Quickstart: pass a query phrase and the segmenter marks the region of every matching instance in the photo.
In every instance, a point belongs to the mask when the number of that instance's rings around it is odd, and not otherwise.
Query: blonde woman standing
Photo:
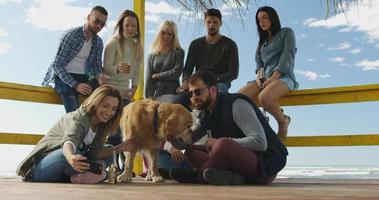
[[[114,29],[115,36],[108,43],[105,48],[104,55],[104,71],[109,77],[109,83],[117,88],[120,92],[125,105],[131,101],[139,84],[140,72],[143,50],[138,16],[133,11],[125,10],[120,15]]]
[[[180,85],[179,78],[182,72],[184,59],[184,52],[180,45],[178,35],[176,24],[173,21],[167,20],[161,24],[156,36],[153,42],[152,47],[152,52],[149,54],[148,59],[146,76],[145,87],[145,98],[153,97],[157,97],[166,94],[176,94],[176,90]]]
[[[174,100],[181,97],[176,96],[176,90],[180,85],[179,78],[182,72],[184,63],[184,52],[180,45],[177,29],[175,22],[167,20],[161,24],[152,44],[152,50],[148,57],[145,85],[145,98],[153,98],[162,97],[157,99],[160,101],[177,102]],[[158,167],[159,172],[165,179],[169,179],[169,171],[174,168],[190,168],[190,165],[184,161],[184,154],[179,150],[175,148],[169,143],[166,142],[163,148],[159,150],[159,158],[158,162],[159,168]]]

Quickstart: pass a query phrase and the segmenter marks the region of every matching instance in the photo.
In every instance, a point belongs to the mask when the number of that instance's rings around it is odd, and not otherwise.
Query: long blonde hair
[[[157,55],[161,52],[163,47],[162,40],[162,32],[166,31],[167,29],[171,29],[173,33],[172,49],[175,51],[177,51],[182,50],[182,49],[179,42],[178,35],[177,27],[175,23],[176,22],[174,22],[170,20],[165,20],[160,26],[158,31],[156,35],[152,44],[152,53]]]
[[[117,98],[119,102],[117,110],[114,116],[105,123],[101,123],[98,127],[99,133],[104,134],[106,134],[102,136],[106,136],[110,133],[114,133],[117,129],[119,127],[119,123],[123,109],[123,105],[121,95],[119,91],[117,89],[110,85],[103,85],[98,88],[82,103],[81,107],[84,111],[90,115],[96,114],[96,110],[100,105],[104,98],[109,96]]]
[[[143,47],[141,35],[139,19],[137,15],[137,14],[130,10],[124,10],[119,16],[116,24],[114,30],[115,37],[119,38],[119,43],[122,50],[123,52],[124,50],[124,42],[126,38],[125,39],[124,32],[124,26],[123,28],[124,21],[126,17],[132,17],[136,19],[137,23],[137,32],[135,36],[135,38],[137,42],[137,52],[136,57],[140,59],[142,59]],[[125,54],[125,52],[122,53]]]

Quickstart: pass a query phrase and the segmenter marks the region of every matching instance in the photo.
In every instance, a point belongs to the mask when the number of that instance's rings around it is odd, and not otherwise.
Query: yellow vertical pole
[[[137,15],[139,19],[141,36],[143,47],[144,50],[144,46],[145,26],[145,0],[134,0],[134,11]],[[142,53],[143,63],[142,61],[141,69],[139,85],[137,89],[136,93],[134,97],[135,100],[138,100],[143,98],[144,80],[144,53]]]
[[[137,15],[139,19],[142,43],[144,49],[145,23],[145,0],[134,0],[134,11]],[[135,101],[143,98],[144,80],[144,55],[142,54],[143,61],[140,67],[141,67],[140,79],[138,88],[134,97]],[[143,160],[142,155],[138,153],[134,161],[134,166],[133,171],[138,175],[142,173],[143,171]]]

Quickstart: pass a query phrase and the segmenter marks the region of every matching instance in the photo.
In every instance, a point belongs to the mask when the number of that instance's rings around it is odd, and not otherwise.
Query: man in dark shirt
[[[205,24],[208,34],[192,41],[189,48],[185,66],[183,70],[182,85],[182,90],[187,91],[189,86],[187,79],[191,76],[195,67],[195,71],[202,70],[211,72],[217,78],[217,87],[220,92],[227,93],[233,80],[237,78],[239,69],[238,50],[236,43],[231,39],[219,33],[222,22],[222,16],[219,10],[211,8],[205,12]]]
[[[208,183],[216,185],[234,185],[247,183],[258,184],[270,184],[275,178],[277,173],[285,166],[288,154],[287,150],[256,105],[246,96],[239,94],[222,93],[218,92],[216,86],[217,82],[214,76],[209,72],[200,70],[196,72],[188,79],[189,83],[189,93],[195,116],[194,125],[191,127],[192,131],[192,141],[195,142],[205,135],[209,135],[205,145],[188,145],[179,140],[172,141],[172,145],[179,149],[185,149],[185,158],[195,170],[188,168],[175,168],[170,171],[170,176],[175,180],[182,183]]]

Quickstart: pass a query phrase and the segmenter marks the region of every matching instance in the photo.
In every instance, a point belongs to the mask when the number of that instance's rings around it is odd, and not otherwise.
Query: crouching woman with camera
[[[114,133],[118,127],[123,107],[119,91],[108,85],[104,85],[95,90],[83,103],[77,110],[66,114],[60,119],[38,143],[31,152],[20,164],[17,170],[17,174],[21,176],[24,181],[37,182],[62,182],[85,183],[98,183],[105,179],[106,175],[104,170],[112,161],[113,152],[131,151],[135,151],[138,144],[132,140],[127,140],[119,145],[114,147],[105,148],[104,144],[109,133]]]

